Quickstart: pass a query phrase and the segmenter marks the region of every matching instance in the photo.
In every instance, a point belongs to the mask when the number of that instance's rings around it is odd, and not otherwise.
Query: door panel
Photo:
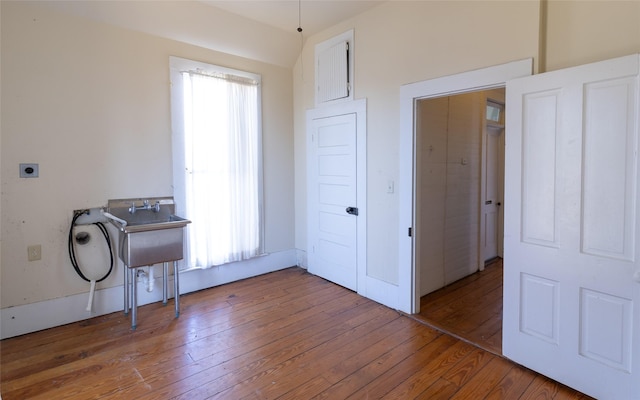
[[[357,216],[347,213],[347,207],[357,207],[356,124],[356,113],[336,116],[313,119],[311,125],[309,176],[309,222],[310,228],[309,271],[331,281],[353,290],[357,289]]]
[[[556,216],[555,212],[556,200],[556,158],[558,154],[556,149],[558,121],[556,113],[559,93],[555,90],[524,94],[523,102],[522,151],[522,227],[523,241],[528,243],[556,247]]]
[[[507,120],[506,147],[503,354],[517,362],[599,399],[640,399],[640,284],[633,279],[639,272],[637,207],[638,185],[638,55],[509,81],[507,85]]]
[[[635,251],[634,246],[635,198],[634,187],[637,180],[634,156],[636,129],[634,122],[635,103],[633,98],[636,81],[633,77],[616,80],[609,80],[585,85],[584,144],[584,211],[583,251],[589,254],[631,260]],[[603,169],[609,173],[602,174]]]

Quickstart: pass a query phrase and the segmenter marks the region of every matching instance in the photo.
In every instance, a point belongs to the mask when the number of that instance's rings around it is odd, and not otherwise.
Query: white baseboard
[[[7,308],[0,310],[0,339],[3,339],[37,331],[123,310],[123,286],[95,290],[92,312],[86,311],[89,293],[85,293],[29,304]],[[294,249],[265,255],[249,260],[227,264],[207,269],[200,269],[185,271],[180,274],[180,293],[184,294],[275,271],[297,265],[298,252]],[[162,300],[162,279],[160,275],[156,280],[155,289],[151,292],[147,292],[145,285],[138,281],[138,305],[148,304]],[[173,296],[173,287],[172,276],[170,276],[169,289],[170,297]]]
[[[302,268],[307,269],[308,269],[307,254],[307,252],[303,250],[297,249],[296,248],[296,253],[297,265]]]

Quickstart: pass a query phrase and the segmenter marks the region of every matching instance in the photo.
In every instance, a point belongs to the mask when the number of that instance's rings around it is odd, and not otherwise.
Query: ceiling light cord
[[[300,35],[300,55],[301,77],[304,82],[304,69],[303,58],[304,42],[303,29],[301,25],[301,0],[298,0],[298,24],[297,31]]]
[[[302,33],[303,31],[302,27],[301,26],[301,0],[298,0],[298,25],[297,32]]]

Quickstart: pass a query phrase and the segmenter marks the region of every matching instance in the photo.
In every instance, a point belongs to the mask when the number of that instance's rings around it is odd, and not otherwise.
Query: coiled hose
[[[74,213],[69,232],[68,245],[68,251],[72,266],[78,275],[84,280],[91,283],[92,281],[83,274],[76,258],[73,231],[74,226],[75,227],[77,219],[84,214],[88,214],[88,210],[81,210]],[[94,282],[100,282],[106,279],[112,272],[114,265],[114,259],[110,236],[106,227],[100,222],[92,223],[98,227],[106,241],[110,257],[110,266],[108,272],[101,278]]]

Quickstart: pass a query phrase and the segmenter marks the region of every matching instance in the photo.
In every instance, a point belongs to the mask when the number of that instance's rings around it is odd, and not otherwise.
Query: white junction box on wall
[[[85,225],[92,224],[98,222],[106,223],[107,219],[102,212],[104,207],[95,207],[93,208],[89,208],[87,212],[78,217],[75,223],[77,225]],[[83,210],[74,210],[74,215],[79,212],[85,211]]]

